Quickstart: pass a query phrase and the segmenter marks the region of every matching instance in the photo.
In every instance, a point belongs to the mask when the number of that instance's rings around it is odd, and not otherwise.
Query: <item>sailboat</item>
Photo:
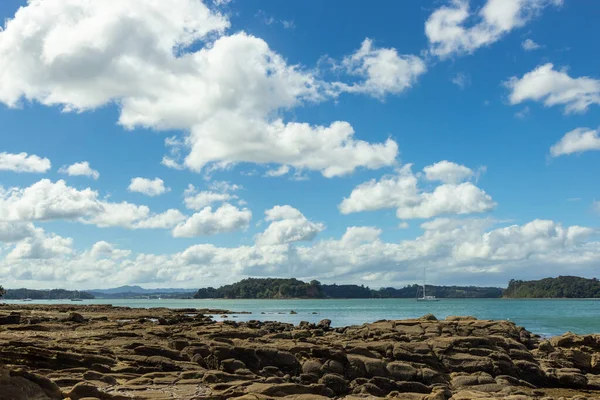
[[[416,300],[419,301],[423,301],[436,302],[440,300],[435,297],[436,296],[427,295],[426,292],[426,269],[424,269],[424,279],[422,287],[422,291],[423,293],[422,297],[419,297],[419,291],[417,288],[417,295]]]
[[[80,299],[79,291],[77,291],[74,296],[75,297],[71,298],[71,301],[82,301],[81,297]]]

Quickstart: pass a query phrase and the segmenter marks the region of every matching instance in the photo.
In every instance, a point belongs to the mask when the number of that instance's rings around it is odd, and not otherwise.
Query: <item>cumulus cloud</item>
[[[59,173],[63,173],[72,176],[85,176],[90,177],[97,181],[100,175],[98,171],[91,168],[88,161],[83,162],[78,162],[73,164],[69,166],[64,166],[59,169]]]
[[[300,211],[288,205],[280,206],[279,205],[265,211],[266,216],[265,220],[271,222],[266,230],[255,237],[256,244],[260,246],[269,245],[274,245],[290,243],[301,241],[309,241],[314,239],[318,233],[325,229],[325,225],[321,223],[310,222]]]
[[[34,236],[36,233],[36,229],[32,223],[12,222],[8,222],[0,221],[0,242],[7,243],[12,243],[17,242],[26,238]]]
[[[487,0],[481,9],[476,12],[470,9],[468,0],[452,0],[448,4],[437,9],[430,15],[425,24],[425,32],[429,42],[429,49],[430,53],[443,59],[453,56],[472,53],[478,49],[496,42],[513,30],[524,26],[547,6],[562,4],[562,0]]]
[[[352,282],[367,280],[371,286],[399,286],[418,280],[424,266],[432,277],[449,284],[462,283],[466,280],[487,284],[504,284],[518,272],[522,278],[539,278],[569,269],[585,276],[593,276],[600,261],[600,243],[592,240],[598,231],[582,226],[565,226],[551,220],[534,220],[521,225],[499,226],[497,222],[489,219],[468,219],[438,218],[421,224],[422,233],[417,238],[395,242],[387,242],[381,239],[382,230],[375,227],[363,226],[349,227],[339,239],[332,238],[306,243],[220,247],[210,244],[197,244],[174,254],[122,253],[111,244],[104,242],[97,242],[91,250],[78,253],[57,250],[50,259],[20,258],[0,259],[0,272],[7,283],[18,285],[22,276],[46,286],[58,281],[63,286],[79,287],[96,285],[100,281],[109,287],[124,284],[146,284],[194,287],[227,283],[245,276],[292,276],[307,279],[317,278],[326,282]],[[290,207],[280,207],[266,214],[268,218],[299,218],[300,212]]]
[[[0,101],[14,107],[23,99],[51,106],[62,106],[65,111],[84,111],[110,103],[119,103],[119,123],[130,130],[136,127],[184,131],[179,153],[165,155],[163,165],[200,171],[208,166],[222,167],[236,163],[281,164],[301,169],[321,172],[326,178],[347,174],[358,168],[376,169],[394,164],[399,146],[392,140],[373,144],[356,138],[350,123],[337,121],[322,125],[285,121],[279,117],[285,110],[334,97],[331,87],[300,66],[290,65],[263,40],[243,32],[225,35],[229,22],[226,17],[195,0],[183,0],[168,3],[139,0],[98,2],[82,2],[74,0],[59,0],[51,2],[31,2],[19,10],[0,33]],[[413,68],[411,62],[378,50],[368,49],[355,70],[368,76],[368,86],[380,90],[396,92],[411,79],[399,78],[390,69]]]
[[[359,76],[365,80],[351,85],[345,84],[338,84],[338,90],[354,93],[364,93],[381,98],[389,94],[398,94],[410,88],[416,83],[419,76],[426,72],[426,63],[418,56],[398,54],[397,50],[393,48],[376,48],[373,44],[372,40],[367,38],[362,43],[360,48],[353,54],[344,58],[341,64],[342,68],[349,74]]]
[[[114,245],[105,241],[100,241],[95,243],[92,247],[90,251],[90,255],[95,259],[109,258],[114,259],[119,259],[127,257],[132,253],[128,250],[121,250],[114,247]]]
[[[29,173],[46,173],[51,167],[51,161],[47,158],[42,158],[36,155],[29,155],[24,152],[15,154],[4,152],[0,152],[0,171],[26,172]]]
[[[168,210],[161,214],[152,213],[147,206],[134,204],[126,202],[115,203],[100,199],[97,191],[87,188],[81,190],[68,186],[64,180],[53,182],[47,179],[43,179],[28,187],[4,189],[0,187],[0,221],[7,222],[20,222],[62,220],[78,221],[103,227],[121,227],[129,229],[156,228],[170,229],[186,218],[177,210]]]
[[[431,180],[439,180],[446,183],[436,187],[432,192],[423,191],[418,185],[418,177],[412,172],[410,163],[399,170],[396,175],[383,177],[379,181],[371,180],[357,186],[351,193],[349,197],[345,198],[339,206],[340,211],[344,214],[390,208],[396,208],[397,217],[401,219],[428,218],[445,214],[461,214],[480,213],[492,210],[496,205],[490,196],[482,190],[469,182],[460,182],[473,175],[472,169],[445,161],[430,166],[425,168],[425,178]]]
[[[52,259],[60,257],[69,256],[75,253],[72,247],[73,241],[71,238],[65,238],[53,233],[47,235],[44,230],[40,228],[36,228],[31,224],[20,224],[21,226],[18,232],[22,238],[17,238],[13,232],[12,239],[18,239],[6,257],[7,260],[30,259]],[[2,235],[0,231],[0,241]],[[0,223],[1,230],[2,223]]]
[[[461,165],[445,160],[425,167],[423,170],[427,179],[431,181],[440,181],[446,183],[457,183],[465,181],[474,176],[473,170],[463,165]]]
[[[522,42],[522,48],[526,51],[531,51],[536,50],[542,47],[542,46],[530,39],[529,38]]]
[[[470,76],[463,72],[459,72],[452,77],[451,82],[457,86],[462,89],[464,89],[469,86],[470,86],[471,82],[471,80]]]
[[[541,102],[547,107],[559,105],[564,107],[565,113],[584,112],[592,105],[600,105],[600,80],[587,77],[571,78],[565,69],[555,71],[553,63],[546,63],[525,74],[521,78],[512,77],[504,84],[510,91],[509,100],[512,105],[520,104],[526,101],[536,101]]]
[[[235,195],[228,192],[232,189],[224,188],[220,189],[226,189],[220,192],[211,190],[207,191],[199,191],[197,188],[190,184],[184,192],[184,203],[188,209],[196,210],[200,210],[215,203],[221,203],[230,201],[239,198]],[[214,188],[218,188],[218,186],[213,186]]]
[[[132,178],[128,189],[131,192],[136,192],[144,194],[152,197],[160,195],[170,191],[170,188],[166,188],[162,179],[158,178],[152,179],[137,177]]]
[[[212,235],[220,233],[230,232],[247,228],[252,218],[252,212],[246,208],[240,209],[230,204],[226,203],[214,211],[209,206],[194,214],[185,221],[176,226],[172,231],[173,237],[191,237]]]
[[[595,150],[600,150],[600,135],[598,129],[595,130],[587,128],[576,128],[566,134],[555,144],[550,148],[550,152],[551,156],[556,157],[563,155],[567,155],[575,153],[580,153]]]

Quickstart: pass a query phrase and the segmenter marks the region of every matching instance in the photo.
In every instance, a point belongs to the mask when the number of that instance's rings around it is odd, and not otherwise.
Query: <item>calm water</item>
[[[600,333],[600,300],[586,299],[571,300],[557,299],[550,300],[542,299],[443,299],[438,302],[424,303],[409,299],[361,299],[339,300],[173,300],[169,299],[111,300],[94,299],[74,303],[67,300],[45,301],[36,301],[41,304],[108,304],[133,307],[202,308],[225,309],[233,311],[250,311],[251,315],[230,315],[229,318],[242,321],[251,319],[266,320],[275,320],[297,324],[302,320],[316,322],[324,318],[331,319],[334,326],[354,325],[384,319],[402,319],[418,317],[431,312],[440,319],[452,315],[471,315],[481,319],[508,319],[533,332],[545,336],[560,335],[568,331],[581,334]],[[24,303],[20,301],[5,301],[9,303]],[[292,309],[298,314],[289,314]],[[23,304],[37,303],[34,301]]]

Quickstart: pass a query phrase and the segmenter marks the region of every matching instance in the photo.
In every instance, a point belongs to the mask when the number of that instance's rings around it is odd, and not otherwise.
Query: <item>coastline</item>
[[[80,305],[0,304],[0,369],[0,388],[18,387],[41,391],[48,399],[94,397],[107,400],[176,398],[185,399],[249,399],[402,398],[420,400],[435,400],[514,397],[519,399],[600,398],[600,335],[565,335],[544,340],[509,321],[478,320],[473,317],[450,317],[439,321],[432,315],[406,320],[383,320],[372,323],[334,328],[329,320],[295,325],[278,322],[253,321],[237,322],[230,310],[111,307],[106,305]],[[216,322],[211,315],[229,315],[226,321]]]

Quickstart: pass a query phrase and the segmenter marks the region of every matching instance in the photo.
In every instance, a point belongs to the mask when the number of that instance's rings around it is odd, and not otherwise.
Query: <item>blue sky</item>
[[[435,284],[504,284],[512,277],[528,279],[561,274],[596,276],[600,259],[598,194],[600,71],[594,16],[600,12],[599,3],[551,0],[391,2],[306,1],[302,2],[177,0],[167,9],[140,1],[86,5],[74,0],[8,1],[0,3],[0,13],[6,22],[0,33],[0,230],[0,283],[10,287],[93,287],[126,284],[191,287],[223,284],[248,276],[294,276],[325,281],[401,286],[419,279],[425,266]]]

